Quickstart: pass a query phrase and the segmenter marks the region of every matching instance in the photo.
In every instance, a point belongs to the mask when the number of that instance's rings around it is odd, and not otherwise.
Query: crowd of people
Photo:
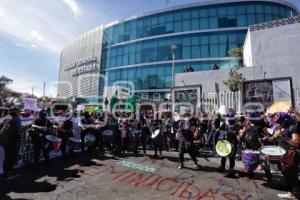
[[[26,117],[33,116],[33,121],[28,133],[33,146],[34,155],[33,162],[35,167],[39,167],[41,160],[41,152],[46,164],[50,165],[49,153],[53,150],[61,151],[62,160],[70,160],[78,151],[84,156],[88,154],[92,155],[98,152],[110,151],[121,154],[129,154],[146,156],[149,149],[154,150],[153,159],[163,159],[163,151],[178,151],[178,169],[184,168],[184,154],[188,153],[195,164],[195,168],[201,170],[201,166],[197,160],[199,153],[202,149],[208,149],[211,155],[220,159],[220,165],[217,172],[225,173],[226,160],[229,160],[229,169],[226,176],[234,177],[236,173],[235,166],[236,160],[242,160],[245,166],[247,174],[251,179],[257,167],[264,171],[268,180],[272,182],[272,170],[269,164],[276,160],[288,186],[288,193],[278,196],[285,198],[300,198],[300,186],[298,177],[299,169],[300,121],[300,113],[291,108],[288,112],[281,112],[270,114],[255,111],[238,115],[231,109],[225,115],[215,112],[191,114],[187,113],[183,115],[167,113],[163,113],[160,119],[156,119],[146,111],[142,111],[138,114],[118,112],[113,114],[108,112],[99,113],[77,112],[64,112],[60,114],[65,118],[61,123],[52,119],[44,109],[36,113],[27,113]],[[4,173],[4,178],[9,180],[18,176],[13,167],[17,161],[21,138],[21,110],[16,108],[8,109],[1,108],[0,112],[0,174]],[[264,147],[273,148],[274,154],[263,151]],[[50,133],[50,129],[56,129],[55,134]],[[4,162],[4,172],[1,166]]]

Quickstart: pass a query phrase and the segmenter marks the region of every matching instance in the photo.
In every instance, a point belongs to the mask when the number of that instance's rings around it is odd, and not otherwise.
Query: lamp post
[[[35,88],[36,87],[32,87],[32,98],[33,96],[33,92]]]
[[[175,76],[174,78],[175,72],[175,55],[177,48],[177,46],[173,44],[172,46],[171,44],[172,58],[172,84],[171,88],[172,98],[172,112],[174,112],[175,96],[174,89],[175,83],[174,85],[175,80]]]
[[[45,109],[45,102],[46,104],[45,99],[45,92],[46,82],[43,82],[43,109]]]

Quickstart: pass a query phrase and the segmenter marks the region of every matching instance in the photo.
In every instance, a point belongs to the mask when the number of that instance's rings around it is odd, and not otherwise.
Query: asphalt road
[[[178,152],[164,152],[164,159],[153,159],[149,156],[143,157],[134,157],[131,155],[120,157],[108,153],[91,157],[86,156],[82,157],[80,154],[68,161],[62,161],[60,158],[52,160],[52,167],[45,167],[42,163],[38,169],[28,165],[20,170],[20,177],[12,181],[0,181],[1,200],[19,199],[50,200],[148,200],[152,199],[167,200],[185,199],[190,200],[222,199],[227,200],[240,200],[277,199],[277,193],[281,193],[284,188],[284,182],[280,179],[274,179],[273,185],[267,185],[263,171],[257,171],[253,179],[244,176],[242,162],[237,162],[236,168],[237,172],[235,178],[229,178],[222,174],[216,172],[220,162],[220,158],[215,158],[207,157],[206,154],[198,158],[202,168],[198,170],[193,170],[193,163],[186,154],[187,161],[185,162],[186,168],[180,170],[176,168],[178,164],[177,156]]]

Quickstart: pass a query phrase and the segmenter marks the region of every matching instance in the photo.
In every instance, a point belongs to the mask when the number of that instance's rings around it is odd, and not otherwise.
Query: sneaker
[[[286,194],[277,194],[278,199],[279,198],[288,199],[297,199],[295,197],[290,195],[289,193],[284,193]]]
[[[183,169],[184,167],[184,165],[178,165],[177,169]]]

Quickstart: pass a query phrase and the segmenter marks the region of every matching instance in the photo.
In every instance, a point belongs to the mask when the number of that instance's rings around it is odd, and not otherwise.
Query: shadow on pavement
[[[95,158],[98,159],[98,156],[91,157],[86,155],[84,158],[78,154],[75,158],[64,161],[60,158],[52,159],[50,165],[46,166],[44,162],[39,163],[37,166],[31,164],[20,169],[18,171],[20,175],[19,177],[13,180],[8,180],[0,179],[0,200],[10,200],[11,198],[7,195],[12,192],[17,193],[35,193],[50,192],[55,190],[59,185],[58,181],[70,181],[76,178],[80,178],[81,177],[80,173],[84,173],[84,170],[79,171],[76,169],[73,170],[67,169],[74,165],[87,166],[98,166],[102,165],[91,160]],[[116,158],[102,155],[101,158],[103,160],[112,159],[116,159]],[[45,177],[50,177],[48,181]]]

